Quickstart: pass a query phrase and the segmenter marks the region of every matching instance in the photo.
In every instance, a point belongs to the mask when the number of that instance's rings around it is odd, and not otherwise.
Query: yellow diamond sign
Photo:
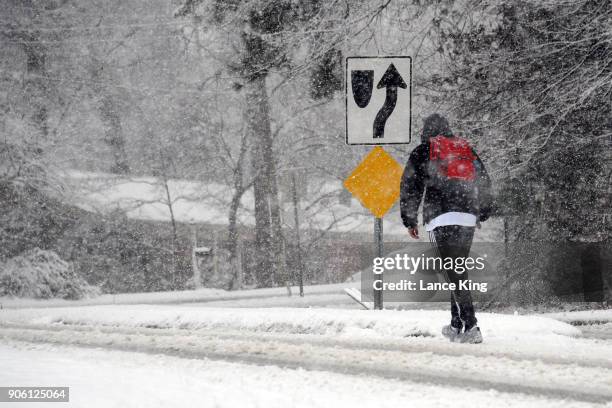
[[[344,181],[344,186],[369,210],[378,218],[382,218],[393,205],[399,197],[400,193],[400,185],[403,169],[401,165],[389,154],[381,147],[379,146],[374,148]]]

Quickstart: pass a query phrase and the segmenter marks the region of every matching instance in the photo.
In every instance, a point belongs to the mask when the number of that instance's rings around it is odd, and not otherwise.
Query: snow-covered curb
[[[550,318],[574,325],[603,324],[612,323],[612,309],[603,309],[601,310],[593,310],[573,311],[549,313],[540,314],[539,316]]]
[[[259,309],[213,308],[179,305],[168,306],[160,305],[114,305],[74,308],[0,310],[0,322],[26,324],[63,324],[97,326],[115,326],[141,328],[237,330],[261,332],[380,338],[401,338],[417,336],[440,337],[440,328],[449,321],[449,313],[445,311],[417,310],[409,311],[371,311],[336,309],[267,308]],[[581,335],[580,329],[553,319],[536,316],[522,316],[481,313],[477,316],[484,335],[489,339],[517,337],[517,339],[568,336],[573,337]]]

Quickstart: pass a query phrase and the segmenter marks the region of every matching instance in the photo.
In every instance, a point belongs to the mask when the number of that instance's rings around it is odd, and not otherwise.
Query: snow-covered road
[[[97,352],[117,356],[118,352],[154,363],[163,356],[175,365],[187,364],[228,368],[201,378],[205,385],[213,375],[228,386],[237,380],[237,373],[229,375],[229,367],[248,367],[240,379],[253,375],[261,382],[268,369],[278,373],[282,395],[272,396],[273,391],[259,391],[248,379],[245,393],[254,395],[252,407],[272,398],[272,406],[292,406],[285,398],[294,391],[293,379],[307,377],[294,393],[315,393],[310,405],[343,406],[354,400],[363,402],[373,384],[396,384],[392,399],[380,398],[395,405],[406,397],[423,405],[440,403],[445,398],[454,398],[468,387],[481,406],[492,396],[508,404],[524,401],[524,405],[555,402],[557,406],[572,403],[607,403],[612,401],[612,344],[608,340],[578,338],[579,330],[559,321],[539,317],[481,314],[486,343],[479,345],[449,344],[437,334],[438,326],[447,318],[445,313],[429,311],[396,312],[390,311],[356,311],[324,309],[217,309],[171,306],[96,306],[76,309],[31,309],[0,312],[0,335],[8,346],[0,349],[0,358],[4,359],[15,344],[46,344],[65,358],[73,354],[60,351],[77,347],[80,353]],[[40,347],[33,350],[18,349],[17,357],[10,357],[4,367],[40,360],[25,354],[41,352]],[[329,392],[318,394],[321,378],[329,378]],[[421,388],[431,390],[435,396],[417,390]],[[30,372],[30,380],[40,378]],[[78,387],[86,385],[86,379]]]
[[[200,359],[179,358],[161,354],[149,354],[60,346],[36,345],[11,341],[0,346],[0,383],[25,385],[58,384],[70,386],[70,403],[53,403],[54,408],[64,406],[93,408],[132,407],[154,408],[161,407],[267,407],[352,407],[363,406],[396,408],[400,406],[439,407],[447,406],[471,408],[481,406],[512,407],[590,407],[590,403],[491,390],[466,389],[370,376],[365,373],[347,375],[318,370],[289,369],[271,365],[257,365]],[[47,403],[39,404],[15,404],[18,407],[49,407]]]

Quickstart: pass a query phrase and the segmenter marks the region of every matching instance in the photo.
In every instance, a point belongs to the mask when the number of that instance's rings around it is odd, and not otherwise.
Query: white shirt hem
[[[472,227],[476,227],[477,219],[475,215],[469,213],[459,212],[447,212],[436,217],[426,224],[426,231],[432,231],[436,228],[441,226],[454,225],[467,226]]]

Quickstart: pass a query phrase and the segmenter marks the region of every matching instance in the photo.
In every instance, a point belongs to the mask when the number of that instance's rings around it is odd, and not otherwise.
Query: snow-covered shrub
[[[76,274],[71,264],[63,260],[54,252],[35,248],[10,259],[0,265],[0,296],[10,296],[36,298],[53,298],[78,299],[88,296],[98,295],[98,288],[89,285],[86,281]]]

